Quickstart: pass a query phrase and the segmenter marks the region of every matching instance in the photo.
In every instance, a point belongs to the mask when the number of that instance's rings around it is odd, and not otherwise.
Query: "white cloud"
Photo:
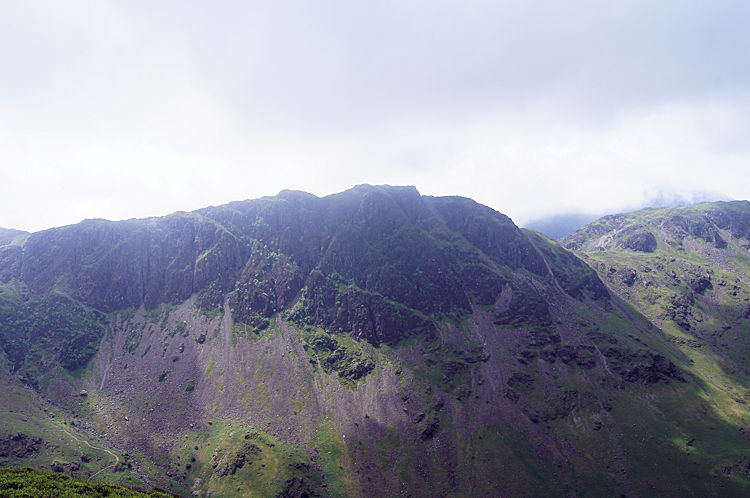
[[[361,183],[415,184],[425,194],[470,196],[512,216],[518,222],[560,211],[598,212],[634,208],[666,195],[689,198],[698,194],[750,198],[747,172],[750,159],[750,77],[743,50],[750,38],[742,20],[750,7],[734,2],[630,2],[613,5],[587,1],[533,4],[509,2],[383,2],[364,4],[346,2],[202,3],[180,2],[49,2],[42,4],[11,3],[3,8],[8,29],[0,30],[0,61],[5,69],[0,88],[0,225],[34,230],[93,217],[116,219],[154,215],[276,193],[286,187],[324,195]]]

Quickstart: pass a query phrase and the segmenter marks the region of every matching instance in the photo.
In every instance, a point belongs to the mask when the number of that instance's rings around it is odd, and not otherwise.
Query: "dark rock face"
[[[365,339],[373,344],[388,343],[395,343],[411,331],[418,333],[424,332],[431,333],[433,329],[432,323],[417,312],[385,298],[381,294],[370,293],[351,286],[343,287],[326,278],[319,272],[313,272],[308,280],[303,296],[303,305],[293,314],[293,319],[299,323],[325,327],[341,331],[347,331],[356,337]]]
[[[508,280],[511,273],[522,270],[535,277],[548,277],[548,257],[556,272],[555,278],[574,299],[608,300],[608,293],[594,272],[571,254],[518,229],[508,217],[468,199],[456,197],[422,197],[414,187],[361,186],[323,198],[286,190],[275,196],[150,219],[116,222],[93,220],[31,234],[14,234],[13,245],[0,246],[0,281],[12,288],[27,289],[12,296],[0,293],[0,343],[10,360],[11,368],[33,386],[58,364],[71,371],[88,362],[105,332],[106,313],[145,306],[148,311],[162,304],[178,304],[196,295],[196,306],[206,312],[230,312],[233,320],[258,335],[267,328],[278,314],[302,327],[318,327],[334,334],[343,333],[376,346],[384,343],[393,345],[410,336],[434,337],[437,322],[469,315],[475,306],[492,306],[502,291],[519,285]],[[519,325],[529,323],[547,324],[551,321],[545,298],[532,288],[515,288],[514,317],[504,319]],[[344,348],[325,354],[325,368],[354,383],[374,369],[372,360]],[[194,339],[201,345],[209,339],[205,333]]]
[[[654,252],[657,246],[657,242],[655,237],[650,231],[638,231],[623,241],[623,247],[631,250],[643,252]]]
[[[691,308],[694,303],[691,296],[675,294],[670,298],[669,303],[665,308],[665,317],[672,320],[683,329],[688,330],[691,328]]]
[[[235,319],[262,331],[268,324],[268,318],[287,309],[301,295],[303,307],[295,313],[299,322],[343,331],[376,344],[396,342],[410,333],[431,332],[431,318],[469,311],[473,302],[492,304],[506,282],[498,268],[522,269],[537,275],[547,275],[547,268],[541,255],[509,218],[469,199],[421,197],[414,187],[382,187],[360,186],[343,193],[321,198],[298,192],[285,191],[274,197],[242,202],[154,219],[112,222],[97,219],[31,234],[23,247],[5,247],[0,252],[0,276],[5,282],[20,278],[36,296],[61,288],[72,298],[103,312],[169,303],[178,304],[197,292],[200,307],[220,307],[228,297]]]
[[[547,271],[543,260],[536,252],[533,247],[508,217],[468,199],[457,197],[435,198],[432,203],[434,207],[442,216],[448,228],[460,233],[470,242],[481,250],[494,261],[514,269],[523,268],[538,275],[545,275]]]
[[[362,187],[321,199],[291,193],[152,220],[113,222],[94,220],[32,234],[24,247],[22,278],[35,293],[47,292],[65,275],[76,298],[103,311],[180,301],[213,285],[221,291],[231,291],[235,282],[245,286],[259,280],[239,300],[264,317],[287,305],[303,286],[307,274],[317,266],[326,274],[337,272],[362,288],[425,311],[448,310],[456,306],[466,307],[459,269],[450,269],[449,256],[438,241],[462,236],[491,261],[514,269],[523,268],[541,275],[546,273],[544,262],[509,218],[465,198],[423,198],[413,189]],[[456,293],[429,293],[430,288],[456,289]],[[418,272],[420,279],[410,278]]]
[[[439,431],[440,427],[440,423],[438,418],[431,418],[427,423],[420,435],[420,439],[423,441],[429,440],[435,437]]]
[[[162,302],[178,302],[190,296],[194,290],[210,283],[209,279],[221,268],[231,269],[239,265],[234,239],[211,222],[198,216],[174,215],[157,220],[111,222],[100,220],[89,220],[75,225],[38,232],[30,236],[24,247],[22,278],[34,293],[48,292],[63,279],[74,297],[93,307],[105,311],[135,307],[145,304],[150,307]],[[209,248],[216,256],[203,255]]]
[[[230,456],[224,464],[219,466],[216,470],[216,474],[219,476],[233,475],[246,464],[251,464],[253,461],[262,451],[260,447],[252,442],[248,441],[243,441],[243,443],[234,454]]]
[[[721,236],[718,231],[716,226],[708,215],[700,217],[691,217],[676,215],[669,218],[665,221],[663,226],[674,234],[679,237],[692,236],[713,244],[717,248],[721,249],[726,248],[727,243]],[[723,216],[718,216],[717,219],[723,220]]]
[[[644,363],[635,366],[623,372],[623,379],[628,382],[641,382],[649,384],[653,384],[662,381],[667,381],[670,379],[675,379],[680,381],[684,381],[684,379],[675,365],[660,354],[651,354],[645,358]]]
[[[569,364],[574,364],[585,369],[590,369],[594,367],[596,363],[596,359],[594,353],[594,348],[591,346],[577,346],[575,347],[566,345],[558,348],[557,354],[564,363]]]
[[[76,462],[61,462],[55,461],[51,464],[50,469],[54,472],[65,473],[69,475],[76,471],[80,470],[80,463]]]
[[[699,294],[705,293],[705,291],[713,288],[712,282],[710,276],[706,275],[694,275],[688,280],[688,284],[693,291]]]
[[[315,489],[307,478],[296,476],[286,480],[284,489],[278,496],[282,498],[313,497],[319,494]],[[311,473],[311,467],[306,464],[294,464],[294,470],[307,474]]]
[[[706,218],[711,222],[721,229],[729,231],[732,237],[742,239],[750,239],[750,201],[734,201],[723,203],[717,203],[721,208],[711,210],[706,213]]]
[[[617,278],[629,287],[633,285],[637,278],[637,272],[631,268],[624,268],[617,271],[616,274]]]
[[[494,317],[494,324],[501,325],[518,326],[524,324],[528,324],[542,328],[548,327],[552,321],[549,305],[543,297],[530,288],[520,289],[516,289],[509,304],[507,309],[501,312],[495,312]]]
[[[671,379],[685,382],[684,378],[675,364],[660,354],[646,351],[632,351],[617,347],[611,347],[604,350],[603,354],[608,360],[613,371],[618,372],[626,382],[636,383],[653,384],[660,382],[667,382]]]
[[[21,432],[14,434],[10,434],[4,438],[0,438],[0,457],[7,457],[12,456],[18,458],[28,458],[38,453],[45,444],[41,438],[36,436],[30,436]]]

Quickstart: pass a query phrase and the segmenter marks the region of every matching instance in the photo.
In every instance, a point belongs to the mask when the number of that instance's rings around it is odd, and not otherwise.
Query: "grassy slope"
[[[73,419],[63,411],[44,401],[38,394],[9,375],[4,364],[0,368],[0,381],[4,387],[0,391],[0,438],[8,438],[20,434],[41,438],[41,442],[36,451],[30,451],[23,457],[11,450],[8,455],[0,458],[0,466],[24,465],[51,470],[55,461],[64,466],[72,465],[76,470],[69,471],[73,476],[83,478],[93,477],[97,481],[115,483],[127,486],[145,485],[127,465],[127,459],[121,452],[111,449],[105,441],[93,437],[86,431],[72,424]],[[91,460],[87,463],[81,459],[83,453]]]
[[[307,453],[262,431],[236,420],[213,420],[211,425],[199,430],[186,431],[175,443],[173,451],[171,471],[185,482],[192,485],[192,490],[217,496],[275,496],[285,493],[293,496],[320,490],[322,476],[311,464]]]
[[[688,235],[676,234],[666,221],[670,216],[695,217],[717,205],[706,204],[685,208],[650,209],[627,215],[618,223],[589,238],[581,248],[582,253],[610,287],[660,327],[670,340],[688,359],[685,368],[699,378],[704,389],[703,396],[711,401],[724,418],[742,425],[750,425],[750,410],[746,407],[750,400],[750,349],[750,322],[742,316],[750,298],[750,258],[741,240],[735,239],[725,230],[717,231],[727,243],[727,248],[718,249],[705,240]],[[622,237],[618,233],[631,226],[643,227],[655,234],[658,244],[654,252],[640,252],[617,247]],[[709,288],[702,290],[695,284],[701,277],[711,282]],[[578,236],[593,232],[592,227],[606,225],[605,220],[581,230]]]

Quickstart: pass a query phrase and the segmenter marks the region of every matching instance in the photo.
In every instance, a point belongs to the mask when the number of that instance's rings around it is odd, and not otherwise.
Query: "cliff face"
[[[389,495],[394,493],[487,495],[584,494],[595,488],[604,493],[647,494],[714,493],[720,484],[741,491],[747,478],[712,479],[717,465],[739,465],[748,443],[735,437],[745,412],[731,413],[728,423],[702,395],[689,358],[645,317],[604,286],[609,276],[538,233],[519,229],[505,216],[463,197],[422,197],[414,188],[361,186],[323,199],[298,191],[153,219],[116,222],[94,220],[15,238],[0,248],[0,339],[10,370],[62,408],[150,466],[152,481],[181,495],[194,492],[231,495],[261,488],[267,494]],[[625,245],[629,252],[652,248],[652,238],[638,235]],[[693,452],[678,441],[687,436],[703,439]],[[726,228],[718,228],[718,236],[727,241]],[[718,241],[708,229],[699,233]],[[742,227],[729,219],[724,226]]]
[[[283,309],[302,288],[314,268],[328,275],[336,273],[367,291],[379,293],[392,300],[427,312],[469,307],[465,287],[473,285],[459,266],[465,255],[485,266],[497,265],[513,269],[522,268],[539,275],[547,273],[543,261],[510,219],[464,198],[422,198],[414,188],[385,188],[362,186],[344,193],[321,199],[303,193],[284,191],[278,196],[155,219],[118,222],[90,220],[74,225],[32,234],[24,244],[20,266],[13,275],[27,284],[32,292],[44,293],[59,285],[66,287],[74,298],[103,311],[180,302],[211,287],[223,294],[234,291],[235,285],[262,274],[263,292],[271,292],[274,307]],[[278,262],[272,276],[262,260],[272,253],[288,260],[288,266]],[[440,293],[426,294],[427,289],[439,287]],[[494,271],[479,270],[488,275]]]
[[[373,342],[398,342],[412,331],[432,328],[430,317],[456,316],[469,311],[473,303],[491,305],[504,284],[503,272],[523,269],[542,277],[548,272],[541,256],[508,218],[465,198],[422,198],[414,188],[361,187],[322,199],[303,193],[286,191],[277,196],[155,219],[118,222],[96,220],[31,234],[22,246],[6,246],[3,282],[20,282],[35,296],[57,291],[82,304],[106,312],[144,306],[150,310],[163,303],[178,304],[197,293],[200,308],[215,309],[227,300],[235,312],[235,319],[258,328],[268,326],[268,318],[297,304],[296,321],[336,330],[344,330]]]

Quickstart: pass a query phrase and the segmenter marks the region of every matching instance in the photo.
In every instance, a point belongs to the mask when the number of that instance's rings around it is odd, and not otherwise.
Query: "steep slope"
[[[465,495],[656,494],[677,496],[740,493],[748,488],[748,475],[723,469],[743,468],[748,442],[737,430],[737,419],[724,419],[689,372],[690,359],[647,319],[608,290],[591,267],[537,232],[519,230],[507,217],[467,199],[423,197],[414,188],[361,186],[323,199],[299,191],[159,218],[112,223],[100,219],[37,233],[9,249],[1,269],[0,339],[14,373],[73,415],[89,421],[145,468],[154,463],[152,482],[180,494],[334,495],[452,494]]]
[[[750,201],[736,201],[698,204],[688,207],[649,209],[625,215],[608,216],[580,230],[563,241],[566,246],[583,254],[613,290],[640,310],[664,331],[671,342],[691,359],[689,369],[701,378],[708,394],[727,417],[747,425],[750,419],[746,405],[750,400],[750,310]]]

